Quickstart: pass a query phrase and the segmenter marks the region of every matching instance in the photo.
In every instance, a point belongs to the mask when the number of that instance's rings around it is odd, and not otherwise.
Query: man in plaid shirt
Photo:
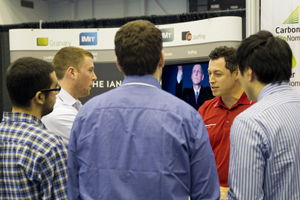
[[[56,77],[54,70],[51,64],[39,59],[29,57],[25,57],[17,60],[10,65],[6,75],[6,84],[12,105],[12,112],[4,112],[2,121],[0,125],[0,199],[31,199],[67,199],[66,193],[67,189],[67,151],[60,138],[46,129],[44,125],[41,121],[41,117],[51,112],[56,99],[56,95],[60,89]]]

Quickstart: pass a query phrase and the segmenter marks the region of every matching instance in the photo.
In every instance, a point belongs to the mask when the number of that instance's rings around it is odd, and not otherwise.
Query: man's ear
[[[117,57],[115,57],[115,61],[118,69],[119,69],[119,71],[123,73],[123,71],[121,65],[120,65]]]
[[[253,71],[249,66],[247,66],[245,71],[247,74],[248,79],[251,83],[254,79],[256,79],[255,73]]]
[[[42,105],[44,104],[45,100],[45,94],[39,91],[38,91],[32,99],[33,102],[34,100],[35,104]]]
[[[164,52],[165,51],[161,50],[160,60],[159,61],[158,66],[162,68],[164,67],[165,61],[164,56]]]
[[[232,75],[236,76],[233,78],[236,80],[238,80],[239,75],[240,77],[239,70],[240,69],[237,69],[233,71],[232,74]]]
[[[77,75],[77,71],[75,67],[71,66],[66,70],[66,73],[70,78],[75,79]]]

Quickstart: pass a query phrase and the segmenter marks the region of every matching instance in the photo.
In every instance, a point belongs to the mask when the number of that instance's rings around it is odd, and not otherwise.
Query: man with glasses
[[[54,69],[51,64],[39,59],[28,57],[24,57],[13,62],[9,67],[6,74],[6,85],[12,105],[12,112],[4,112],[2,121],[0,124],[0,146],[1,152],[0,167],[0,199],[6,200],[11,199],[67,199],[66,193],[67,185],[67,150],[59,137],[47,130],[40,119],[52,111],[56,99],[56,95],[60,89],[55,74]]]
[[[77,114],[79,109],[82,105],[78,98],[88,96],[92,87],[93,83],[97,78],[94,72],[93,55],[88,51],[80,48],[74,47],[64,47],[57,52],[53,59],[53,63],[58,81],[62,88],[57,97],[53,112],[48,115],[43,117],[42,120],[48,129],[58,135],[63,139],[64,144],[68,147],[71,129],[75,118]]]

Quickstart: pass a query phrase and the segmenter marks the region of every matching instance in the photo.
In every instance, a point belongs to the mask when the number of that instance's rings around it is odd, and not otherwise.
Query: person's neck
[[[195,85],[194,83],[193,87],[195,90],[199,90],[201,87],[200,83],[199,85]]]
[[[62,79],[63,80],[58,80],[58,82],[61,87],[62,88],[71,95],[74,99],[78,99],[78,95],[77,97],[76,92],[77,91],[75,87],[74,89],[74,85],[73,82],[70,82],[66,80]]]
[[[40,109],[24,108],[17,107],[13,107],[12,110],[12,112],[16,112],[29,114],[34,116],[38,118],[39,119],[41,119],[42,118]]]
[[[221,98],[224,104],[229,108],[230,108],[239,100],[241,96],[244,92],[244,89],[243,88],[240,84],[238,85],[234,88],[233,88],[231,93],[227,95],[221,96]]]
[[[154,74],[150,75],[154,77],[160,82],[162,73],[162,69],[159,67],[158,67]]]

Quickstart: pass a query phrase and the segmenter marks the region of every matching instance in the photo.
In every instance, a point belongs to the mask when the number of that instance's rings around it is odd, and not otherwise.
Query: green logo
[[[299,22],[299,5],[290,15],[283,23],[284,24],[298,24]]]
[[[37,46],[47,46],[48,44],[48,38],[37,38]]]
[[[292,69],[296,67],[297,63],[295,58],[293,53],[292,56]]]

